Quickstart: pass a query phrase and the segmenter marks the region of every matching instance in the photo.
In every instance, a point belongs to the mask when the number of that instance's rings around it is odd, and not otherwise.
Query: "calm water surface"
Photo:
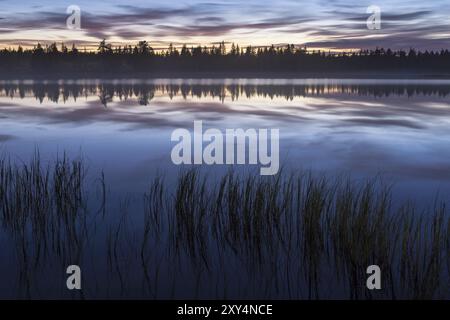
[[[358,181],[379,176],[389,184],[393,184],[394,202],[402,203],[407,199],[422,207],[433,207],[436,198],[450,203],[450,81],[440,80],[263,80],[198,79],[194,80],[162,80],[137,80],[105,81],[95,80],[73,81],[16,81],[0,82],[0,153],[11,158],[17,164],[28,162],[38,149],[44,161],[51,161],[65,152],[72,157],[82,156],[86,162],[90,181],[98,181],[101,170],[105,172],[109,198],[127,200],[131,215],[136,215],[136,226],[142,225],[142,194],[148,188],[150,180],[156,173],[163,173],[170,177],[178,174],[180,168],[172,163],[170,155],[174,143],[170,141],[171,132],[178,128],[186,128],[192,132],[194,120],[202,120],[205,128],[232,129],[264,128],[280,130],[280,164],[288,171],[310,170],[315,173],[335,177],[347,174]],[[43,269],[38,288],[27,294],[16,262],[15,239],[6,232],[0,232],[0,242],[5,249],[0,251],[0,273],[6,275],[0,283],[0,297],[15,297],[18,291],[23,298],[31,295],[41,297],[72,297],[59,285],[66,277],[57,263]],[[117,276],[111,281],[107,264],[87,257],[84,264],[90,268],[85,277],[97,287],[111,289],[114,294],[92,294],[91,297],[140,297],[139,286],[123,291],[123,278]],[[195,281],[188,283],[189,276],[180,273],[177,286],[182,287],[175,297],[215,297],[217,292],[209,291],[194,295]],[[227,172],[228,165],[203,168],[214,175]],[[101,244],[89,246],[92,255],[100,257],[106,253]],[[127,270],[128,280],[140,283],[139,273]],[[226,266],[232,277],[239,275],[241,270]],[[163,268],[159,277],[169,279],[170,269]],[[259,172],[259,167],[243,166],[239,170]],[[174,279],[160,285],[171,291]],[[272,297],[287,297],[274,292],[266,295]],[[155,252],[163,253],[165,247],[161,245]],[[122,243],[134,242],[130,239],[121,239]],[[167,292],[160,297],[174,297]],[[99,231],[101,239],[106,230]],[[217,279],[207,281],[220,281],[221,271]]]
[[[450,200],[450,82],[444,80],[251,80],[205,80],[94,81],[0,82],[0,145],[2,150],[18,161],[28,160],[38,147],[42,157],[52,159],[65,151],[70,155],[82,154],[89,164],[89,172],[96,172],[103,169],[111,184],[121,192],[140,192],[154,172],[174,172],[179,168],[171,163],[170,152],[175,143],[170,142],[171,132],[177,128],[186,128],[193,131],[193,120],[203,120],[204,128],[211,127],[223,130],[227,128],[280,128],[280,165],[292,169],[308,169],[333,175],[350,173],[354,178],[381,176],[396,187],[398,196],[427,202],[437,194],[442,198]],[[226,170],[226,166],[212,168],[214,172]]]

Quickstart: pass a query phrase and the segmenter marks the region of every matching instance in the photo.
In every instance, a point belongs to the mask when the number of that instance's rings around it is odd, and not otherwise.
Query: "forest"
[[[395,50],[379,48],[345,52],[337,52],[314,50],[294,45],[256,47],[248,46],[243,48],[238,45],[221,43],[217,45],[190,47],[186,45],[177,48],[171,44],[168,48],[156,50],[146,41],[141,41],[135,45],[114,46],[104,40],[99,43],[97,50],[89,50],[78,48],[73,44],[70,48],[64,44],[59,45],[55,43],[43,46],[39,43],[32,48],[26,50],[21,47],[0,50],[0,77],[5,78],[31,76],[35,77],[56,76],[66,78],[76,78],[86,76],[110,76],[157,75],[175,73],[209,73],[234,74],[257,73],[285,73],[290,74],[307,73],[322,74],[337,73],[372,73],[450,75],[450,51],[446,49],[435,51],[419,51],[412,48],[408,50]]]

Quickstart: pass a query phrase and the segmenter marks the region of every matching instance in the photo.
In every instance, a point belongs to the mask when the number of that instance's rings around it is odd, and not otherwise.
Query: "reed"
[[[85,290],[85,297],[212,298],[273,298],[302,299],[337,298],[360,299],[422,299],[449,298],[450,260],[450,218],[444,203],[438,204],[430,211],[418,209],[412,202],[394,206],[391,188],[383,184],[380,178],[357,182],[348,177],[333,178],[314,175],[309,172],[281,172],[275,177],[264,177],[230,171],[221,177],[213,178],[198,169],[180,172],[175,182],[167,182],[164,176],[155,176],[143,197],[143,201],[137,206],[136,200],[118,199],[118,204],[109,203],[105,174],[101,173],[95,184],[101,192],[96,201],[90,195],[94,188],[87,182],[83,159],[71,160],[65,155],[44,166],[38,152],[28,164],[18,164],[5,157],[0,160],[0,233],[5,234],[12,245],[12,258],[17,264],[19,296],[27,298],[49,294],[42,290],[38,277],[50,277],[49,270],[61,270],[70,263],[85,266],[86,278],[100,279],[98,288]],[[382,269],[383,289],[377,292],[366,290],[366,268],[373,263]],[[88,269],[87,261],[100,268]],[[58,296],[60,291],[46,288]]]

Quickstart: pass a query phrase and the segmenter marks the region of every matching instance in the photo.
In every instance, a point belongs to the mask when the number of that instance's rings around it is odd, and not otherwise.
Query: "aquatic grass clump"
[[[400,205],[396,203],[390,186],[386,186],[380,177],[361,182],[347,177],[332,177],[305,172],[282,171],[276,176],[264,177],[232,170],[220,176],[211,175],[200,169],[182,171],[175,177],[155,176],[142,198],[108,197],[104,172],[89,185],[83,158],[71,160],[65,155],[44,166],[37,152],[29,164],[15,163],[6,158],[0,159],[0,233],[9,237],[11,260],[17,264],[19,297],[108,298],[258,298],[315,299],[331,298],[364,299],[424,299],[449,298],[450,260],[450,218],[444,203],[436,203],[432,211],[419,208],[410,202]],[[82,295],[73,295],[61,289],[61,283],[43,285],[45,281],[57,275],[56,279],[64,278],[65,268],[71,264],[80,264],[85,282]],[[368,265],[378,265],[382,273],[382,290],[372,290],[366,288]]]
[[[63,266],[72,261],[79,261],[85,236],[86,210],[82,184],[84,172],[82,160],[69,161],[66,155],[56,160],[54,165],[43,166],[38,151],[32,159],[29,164],[15,164],[10,159],[4,158],[0,159],[0,220],[3,228],[12,238],[15,245],[19,271],[21,280],[25,280],[24,288],[25,294],[29,294],[30,277],[41,263],[44,267],[48,257],[56,258]]]
[[[412,293],[414,299],[425,299],[431,297],[441,289],[442,274],[445,273],[445,264],[449,254],[448,248],[446,248],[446,242],[448,242],[448,226],[449,220],[445,210],[445,206],[441,205],[435,209],[435,211],[431,216],[427,217],[428,221],[424,222],[424,217],[410,214],[405,220],[403,227],[401,239],[402,252],[401,259],[401,276],[402,286],[408,291]],[[448,294],[450,287],[449,277],[443,289],[443,295]]]
[[[328,240],[331,245],[331,255],[338,272],[344,275],[343,279],[347,278],[351,298],[358,298],[362,295],[370,295],[370,291],[366,290],[364,284],[367,277],[365,271],[368,266],[374,264],[379,265],[382,270],[389,270],[389,261],[391,261],[391,244],[395,242],[396,231],[392,220],[396,215],[391,213],[391,196],[388,187],[377,186],[377,181],[369,181],[361,185],[356,185],[349,180],[337,188],[337,192],[333,199],[334,204],[333,209],[328,215],[327,233],[329,236]],[[389,272],[384,275],[385,283],[391,281]]]
[[[328,290],[325,283],[331,283],[351,299],[392,298],[417,298],[426,299],[448,296],[448,230],[449,216],[444,207],[439,207],[433,212],[417,212],[413,207],[403,206],[393,209],[391,188],[375,178],[364,183],[357,183],[348,178],[335,180],[314,176],[310,173],[287,176],[283,173],[277,177],[240,176],[236,173],[230,172],[212,185],[195,170],[181,173],[177,183],[176,196],[170,197],[170,191],[159,191],[159,195],[168,194],[167,200],[173,199],[173,205],[167,205],[160,213],[176,226],[176,239],[170,243],[178,251],[181,243],[185,245],[190,259],[203,262],[208,266],[222,266],[221,272],[226,274],[227,264],[238,261],[242,272],[248,272],[247,282],[259,271],[261,277],[254,280],[261,284],[264,279],[268,297],[272,297],[273,291],[283,297],[321,298]],[[383,290],[379,292],[367,290],[366,284],[366,268],[374,264],[379,265],[383,273]],[[193,254],[196,250],[202,253],[200,260]],[[305,289],[294,293],[296,285]],[[297,285],[290,282],[295,279]]]

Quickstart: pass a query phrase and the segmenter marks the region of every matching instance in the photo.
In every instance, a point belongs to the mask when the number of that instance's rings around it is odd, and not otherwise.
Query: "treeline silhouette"
[[[402,96],[407,97],[418,96],[429,96],[445,98],[450,97],[450,86],[444,84],[438,85],[403,84],[379,84],[375,85],[365,84],[294,84],[272,85],[238,84],[175,84],[171,83],[165,84],[139,82],[135,83],[108,83],[104,81],[90,81],[82,83],[72,82],[18,82],[2,81],[0,85],[0,97],[17,98],[34,97],[41,103],[46,100],[54,102],[65,102],[71,99],[75,100],[79,98],[97,96],[105,106],[115,98],[121,100],[136,99],[140,105],[148,105],[155,96],[162,95],[171,98],[177,97],[188,98],[210,98],[222,100],[228,99],[235,101],[242,97],[249,98],[256,96],[271,99],[280,98],[288,100],[292,100],[297,97],[349,95],[380,98],[392,96]]]
[[[319,72],[323,73],[338,72],[390,72],[394,73],[427,72],[442,74],[450,74],[450,53],[448,49],[437,51],[417,51],[413,49],[394,51],[390,49],[377,48],[373,50],[361,50],[357,52],[348,52],[334,53],[323,51],[308,51],[306,47],[299,47],[294,45],[259,47],[250,47],[242,48],[234,44],[228,46],[224,43],[210,47],[190,47],[184,46],[177,48],[172,45],[162,50],[154,50],[147,41],[141,41],[135,46],[121,46],[115,47],[103,40],[96,51],[81,50],[74,45],[70,48],[63,44],[59,46],[55,43],[44,46],[38,44],[32,49],[15,48],[0,50],[0,74],[5,78],[28,75],[38,76],[57,75],[66,78],[78,78],[82,76],[109,75],[129,76],[135,74],[143,74],[148,75],[162,73],[193,72],[219,72],[223,73],[268,72],[298,73]]]

